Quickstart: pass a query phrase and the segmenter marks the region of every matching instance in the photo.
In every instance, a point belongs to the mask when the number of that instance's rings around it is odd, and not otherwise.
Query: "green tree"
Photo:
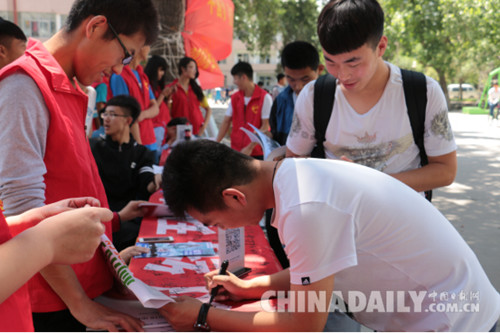
[[[425,69],[432,68],[448,99],[446,86],[449,81],[463,82],[467,80],[479,80],[479,73],[490,71],[498,61],[498,49],[496,41],[499,31],[497,25],[500,20],[499,12],[493,6],[493,2],[498,0],[380,0],[386,14],[386,33],[389,39],[390,47],[387,53],[387,57],[399,65],[399,61],[412,58]]]
[[[283,10],[281,16],[281,28],[283,43],[284,45],[290,42],[299,40],[309,42],[320,49],[319,39],[317,35],[317,20],[319,12],[316,0],[298,0],[294,1],[282,1]]]
[[[244,42],[249,50],[259,49],[261,54],[268,54],[271,45],[275,42],[277,32],[279,31],[282,8],[281,0],[233,0],[235,9],[234,20],[234,35]]]
[[[266,54],[269,50],[271,45],[281,36],[283,44],[296,40],[301,40],[310,42],[319,48],[319,43],[316,31],[316,23],[319,12],[316,0],[234,0],[235,10],[235,20],[234,24],[235,34],[239,39],[243,41],[250,50],[259,49],[261,54]]]

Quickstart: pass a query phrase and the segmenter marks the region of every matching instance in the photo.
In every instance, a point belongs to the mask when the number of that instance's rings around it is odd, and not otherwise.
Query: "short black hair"
[[[0,44],[5,45],[3,46],[9,47],[12,39],[14,38],[19,40],[26,41],[27,41],[27,38],[21,28],[12,22],[11,22],[0,17]]]
[[[249,78],[249,80],[253,81],[253,69],[251,65],[249,63],[240,61],[233,66],[231,70],[231,75],[235,76],[244,74],[245,75]]]
[[[278,73],[276,77],[277,81],[279,81],[284,78],[285,78],[285,75],[282,73]]]
[[[180,143],[173,148],[165,164],[162,176],[162,187],[165,200],[171,211],[178,217],[185,218],[185,212],[189,209],[194,209],[204,214],[214,210],[223,210],[227,208],[223,199],[222,192],[227,188],[250,183],[256,177],[256,170],[250,166],[253,158],[230,148],[226,145],[209,140],[200,139]]]
[[[73,32],[84,20],[91,16],[102,15],[106,17],[118,34],[122,34],[130,36],[138,32],[142,32],[146,39],[145,45],[150,45],[157,39],[158,33],[158,17],[157,12],[152,0],[76,0],[73,4],[66,21],[66,32]],[[111,40],[114,39],[114,35],[109,28],[104,38]]]
[[[167,127],[170,127],[180,125],[184,125],[188,123],[188,119],[184,117],[175,117],[168,122]]]
[[[134,97],[127,95],[117,95],[107,101],[106,106],[104,109],[105,110],[107,106],[117,106],[123,108],[125,115],[131,116],[133,120],[131,125],[136,121],[139,116],[141,111],[141,107],[138,101]]]
[[[307,42],[303,41],[295,41],[287,44],[284,48],[281,55],[281,63],[283,68],[296,69],[304,69],[309,67],[313,70],[317,70],[319,66],[320,62],[319,58],[319,54],[316,48],[311,44]]]
[[[330,54],[334,55],[352,51],[359,48],[366,43],[374,49],[375,49],[383,34],[384,18],[384,13],[379,3],[375,0],[331,0],[323,9],[319,16],[318,21],[317,30],[320,42],[324,50]]]

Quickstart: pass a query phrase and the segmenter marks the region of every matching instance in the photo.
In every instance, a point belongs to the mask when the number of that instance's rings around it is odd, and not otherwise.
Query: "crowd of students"
[[[356,311],[351,318],[329,315],[327,311],[240,313],[211,308],[184,296],[159,310],[176,330],[193,330],[194,326],[233,331],[274,330],[320,330],[343,326],[346,320],[380,331],[483,331],[494,330],[500,313],[500,296],[491,284],[473,252],[449,222],[424,197],[423,192],[453,183],[457,169],[456,146],[448,119],[445,96],[434,79],[415,72],[409,80],[406,72],[382,59],[389,41],[383,33],[384,13],[376,0],[331,0],[323,9],[318,20],[318,34],[329,75],[319,78],[324,69],[317,49],[308,42],[296,41],[284,46],[281,61],[288,87],[281,83],[270,94],[253,82],[252,64],[240,61],[230,71],[238,91],[232,94],[216,140],[192,140],[176,145],[169,156],[162,175],[154,175],[153,164],[158,163],[162,150],[175,144],[176,126],[191,123],[194,135],[202,136],[213,113],[197,80],[198,68],[195,60],[186,56],[179,61],[178,78],[170,84],[165,81],[166,62],[161,56],[149,56],[150,46],[158,36],[158,18],[152,0],[75,0],[63,29],[44,43],[26,37],[15,24],[0,19],[0,150],[4,158],[0,159],[0,257],[4,267],[0,275],[0,329],[10,331],[82,331],[86,329],[143,331],[140,320],[98,304],[93,299],[112,288],[113,278],[97,245],[105,233],[128,258],[138,233],[142,212],[139,204],[162,186],[167,205],[180,217],[187,213],[204,223],[229,228],[258,224],[267,210],[268,237],[284,269],[275,275],[247,280],[207,273],[207,287],[224,286],[220,299],[260,299],[270,292],[286,290],[292,299],[301,293],[326,294],[329,305],[332,293],[403,293],[406,300],[414,293],[480,293],[480,299],[440,300],[458,307],[471,303],[478,304],[478,312],[426,311]],[[250,123],[286,147],[286,160],[263,161],[263,150],[240,129]],[[99,110],[102,128],[92,136],[84,124],[88,111]],[[407,86],[419,92],[417,103],[408,97]],[[436,304],[427,296],[419,305],[428,308]],[[219,143],[231,131],[231,148]],[[419,112],[420,124],[415,126],[412,112]],[[294,299],[308,308],[310,299]],[[302,159],[311,155],[322,159]]]

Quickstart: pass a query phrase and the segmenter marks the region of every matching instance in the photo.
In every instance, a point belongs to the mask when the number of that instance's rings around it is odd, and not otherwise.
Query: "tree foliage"
[[[234,34],[248,46],[249,50],[260,49],[260,53],[265,54],[269,51],[271,45],[275,42],[277,33],[279,32],[281,7],[281,0],[233,0],[235,9],[234,22]]]
[[[419,63],[423,69],[432,69],[444,91],[448,82],[468,82],[477,83],[490,71],[499,65],[499,52],[497,38],[499,31],[500,14],[493,4],[496,0],[380,0],[386,14],[386,34],[389,39],[390,47],[386,55],[398,65],[398,61],[410,58]]]
[[[319,44],[316,32],[316,21],[319,13],[316,0],[233,0],[235,7],[235,18],[234,27],[236,36],[245,43],[250,50],[259,49],[261,53],[266,54],[269,50],[271,45],[276,42],[280,36],[282,39],[283,45],[294,40],[302,40],[310,42],[319,48]]]
[[[319,39],[317,35],[317,19],[319,12],[316,0],[299,0],[297,1],[286,1],[282,3],[283,9],[281,20],[281,30],[283,38],[283,44],[285,45],[290,42],[299,40],[309,42],[314,45],[319,49],[320,48]]]

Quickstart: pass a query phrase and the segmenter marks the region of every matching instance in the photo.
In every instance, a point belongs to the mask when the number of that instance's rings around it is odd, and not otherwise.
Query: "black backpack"
[[[401,69],[402,80],[405,99],[414,140],[419,149],[422,166],[427,165],[428,160],[424,145],[424,128],[427,100],[427,96],[426,79],[424,74],[417,72]],[[333,109],[336,85],[336,79],[329,74],[319,77],[315,83],[314,92],[314,121],[316,145],[311,153],[311,157],[320,158],[325,158],[324,145],[326,129]],[[424,192],[426,197],[430,202],[432,198],[432,190]]]

